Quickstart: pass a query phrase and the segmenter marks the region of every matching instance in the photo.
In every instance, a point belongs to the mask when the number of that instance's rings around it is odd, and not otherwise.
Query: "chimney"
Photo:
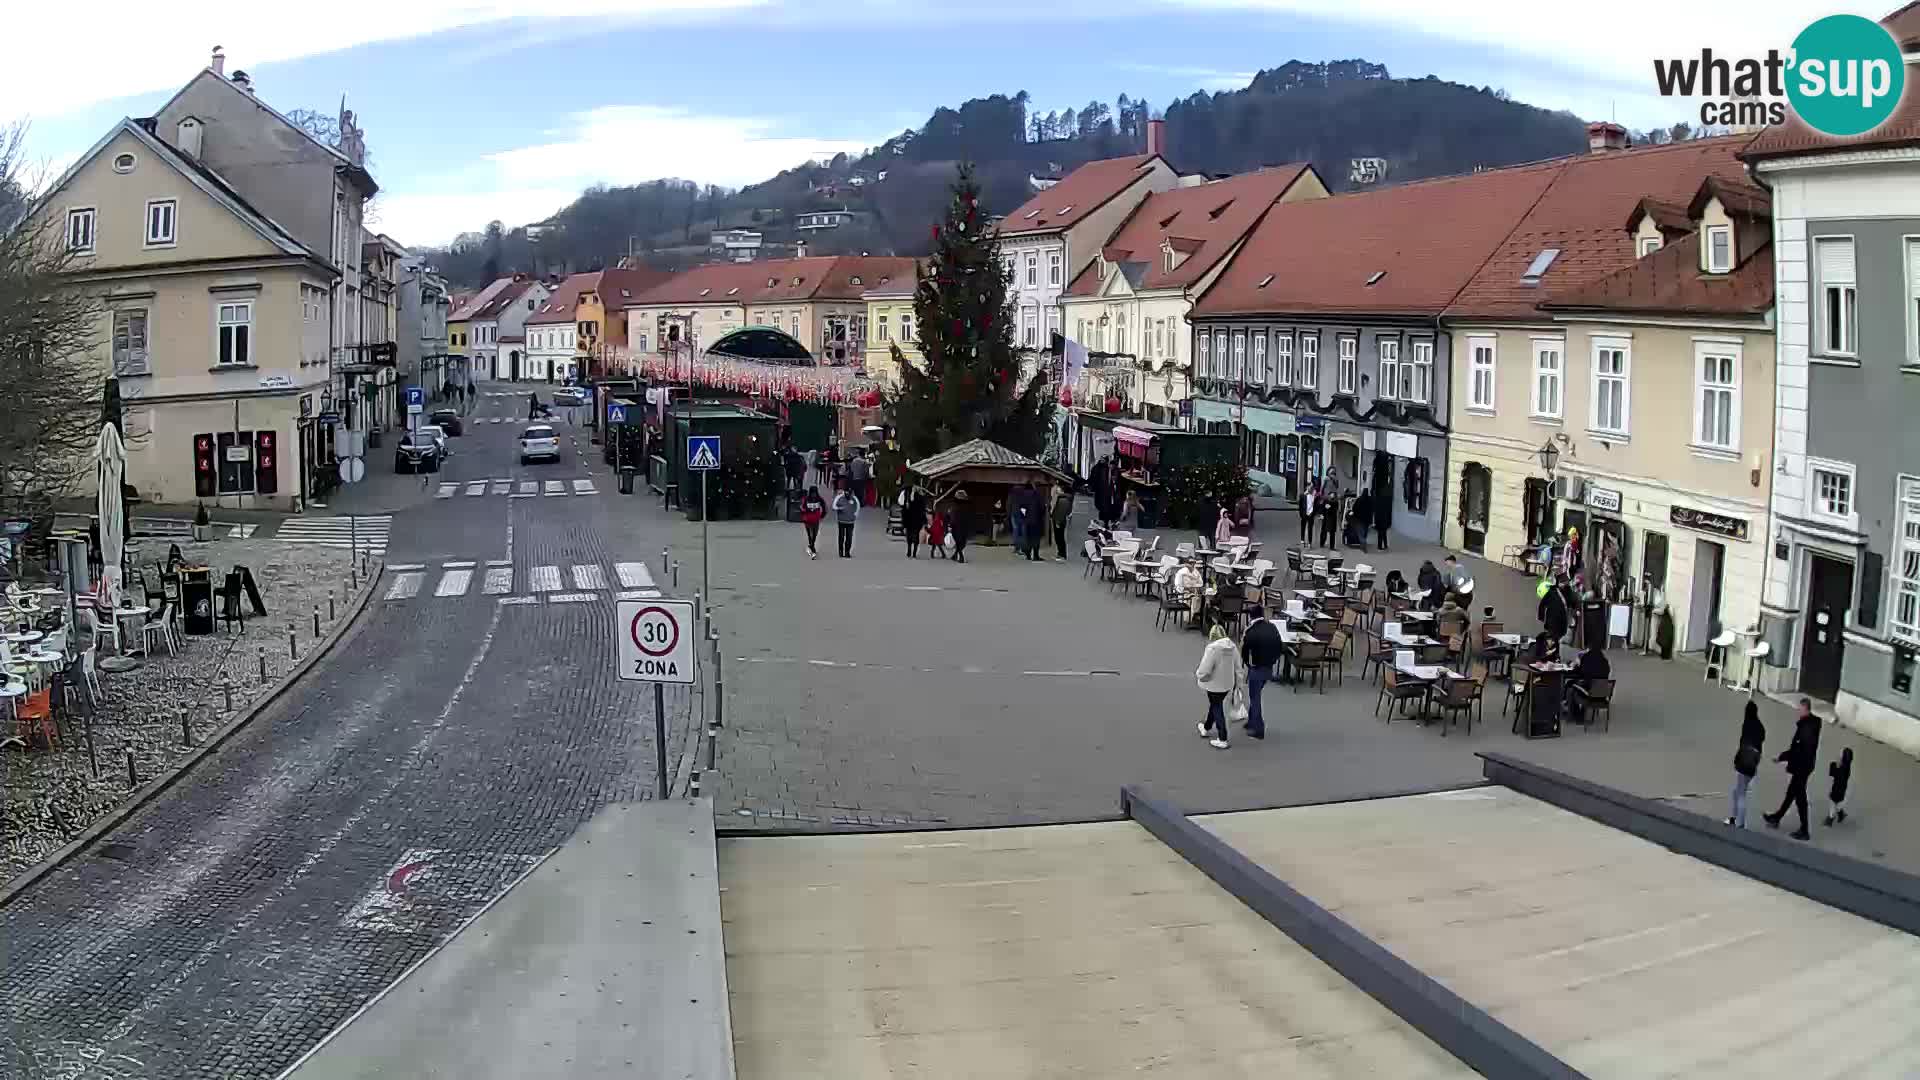
[[[252,80],[246,72],[237,69],[231,77],[231,82],[245,93],[252,95],[253,91]]]
[[[796,241],[796,258],[807,258],[807,242],[803,239]]]
[[[196,160],[200,159],[202,152],[203,124],[196,118],[189,116],[181,120],[178,124],[175,145],[185,155]]]
[[[1165,139],[1164,135],[1165,123],[1164,119],[1148,119],[1146,126],[1146,143],[1145,152],[1149,155],[1163,154],[1165,150]]]
[[[225,77],[225,57],[223,48],[217,45],[212,49],[210,68],[215,75]]]
[[[1617,123],[1607,122],[1592,122],[1587,127],[1590,152],[1595,153],[1626,149],[1628,145],[1628,134],[1626,129]]]

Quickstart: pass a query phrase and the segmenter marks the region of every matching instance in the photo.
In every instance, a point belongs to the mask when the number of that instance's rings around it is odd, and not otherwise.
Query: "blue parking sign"
[[[409,386],[405,388],[406,394],[406,404],[413,406],[424,406],[424,388],[419,386]]]
[[[688,469],[698,471],[717,470],[720,466],[721,456],[720,437],[716,435],[696,435],[688,437]]]

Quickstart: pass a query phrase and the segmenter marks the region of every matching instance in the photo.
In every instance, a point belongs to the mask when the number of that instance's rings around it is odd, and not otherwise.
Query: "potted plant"
[[[193,539],[197,542],[205,542],[212,539],[212,527],[209,515],[203,503],[197,505],[193,521],[192,530]]]

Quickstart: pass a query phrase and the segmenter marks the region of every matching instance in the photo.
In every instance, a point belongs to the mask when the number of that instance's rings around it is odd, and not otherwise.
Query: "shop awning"
[[[1151,445],[1155,436],[1149,433],[1125,426],[1116,426],[1113,430],[1113,434],[1117,442],[1134,446],[1144,449]]]

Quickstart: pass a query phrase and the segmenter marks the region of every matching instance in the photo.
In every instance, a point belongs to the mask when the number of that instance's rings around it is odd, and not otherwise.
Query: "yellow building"
[[[864,363],[866,373],[887,388],[900,386],[901,377],[892,352],[896,346],[910,363],[920,366],[924,361],[914,324],[915,312],[913,300],[917,284],[914,276],[905,276],[869,288],[861,295],[867,308],[865,317],[867,334]]]
[[[200,121],[181,124],[179,147],[145,121],[122,120],[51,188],[40,209],[78,258],[78,277],[103,300],[96,350],[100,372],[117,374],[126,403],[127,480],[150,502],[289,509],[306,489],[311,448],[301,447],[301,421],[327,407],[329,291],[335,267],[250,206],[224,180],[189,156],[201,137],[219,137]]]

